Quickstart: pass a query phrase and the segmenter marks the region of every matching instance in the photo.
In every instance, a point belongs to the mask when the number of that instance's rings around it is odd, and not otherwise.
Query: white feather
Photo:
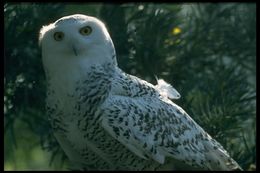
[[[157,85],[155,87],[159,90],[160,94],[168,98],[173,99],[179,99],[181,97],[178,91],[174,88],[168,83],[166,82],[162,79],[158,79],[157,81]]]

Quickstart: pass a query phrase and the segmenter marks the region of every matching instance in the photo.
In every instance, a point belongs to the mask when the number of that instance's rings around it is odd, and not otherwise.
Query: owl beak
[[[78,53],[76,48],[73,44],[72,48],[75,55],[76,57],[78,54]]]

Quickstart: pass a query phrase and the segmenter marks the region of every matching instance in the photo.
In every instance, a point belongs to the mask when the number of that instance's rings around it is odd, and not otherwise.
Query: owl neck
[[[75,94],[75,87],[76,89],[78,83],[86,80],[90,80],[91,76],[92,73],[101,71],[103,74],[110,75],[112,74],[114,69],[116,69],[117,64],[114,63],[117,61],[105,61],[103,57],[93,56],[94,57],[89,56],[90,57],[80,57],[76,60],[66,59],[65,58],[62,64],[54,66],[46,66],[50,68],[45,68],[46,72],[46,77],[49,84],[52,89],[58,94],[60,98],[62,98],[68,95],[73,95],[74,92]],[[102,80],[104,76],[105,75],[101,76],[95,79],[97,81]],[[108,57],[111,58],[109,59],[115,58],[115,54],[114,57]],[[99,59],[104,61],[95,61]]]
[[[72,71],[74,72],[64,74],[62,77],[48,75],[48,80],[49,84],[48,89],[49,92],[54,93],[51,95],[47,95],[47,99],[51,101],[56,99],[58,104],[59,109],[66,110],[68,109],[68,111],[77,104],[80,104],[85,111],[83,112],[91,112],[95,111],[97,105],[101,104],[107,97],[111,89],[111,80],[113,77],[115,69],[116,71],[114,64],[109,64],[105,65],[98,65],[90,66],[91,70],[88,69],[83,71]],[[70,118],[70,114],[63,115],[67,118]]]

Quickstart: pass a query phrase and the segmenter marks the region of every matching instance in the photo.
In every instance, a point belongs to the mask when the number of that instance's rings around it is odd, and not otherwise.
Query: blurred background
[[[221,143],[224,147],[241,166],[244,170],[254,170],[256,159],[256,5],[252,3],[189,3],[179,4],[149,3],[127,3],[117,4],[95,3],[66,4],[42,3],[5,3],[4,8],[4,61],[5,65],[4,74],[4,170],[66,170],[68,166],[68,160],[54,138],[45,113],[45,78],[41,60],[41,53],[38,44],[38,36],[40,28],[66,15],[78,13],[95,16],[104,21],[110,33],[116,49],[119,66],[126,72],[144,79],[156,85],[156,77],[164,79],[173,85],[181,95],[181,99],[174,101],[179,105],[201,126],[212,136]]]

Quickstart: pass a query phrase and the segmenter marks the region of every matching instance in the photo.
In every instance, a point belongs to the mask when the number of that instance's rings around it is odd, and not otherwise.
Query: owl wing
[[[164,163],[166,157],[172,157],[191,165],[193,164],[202,167],[201,160],[205,161],[205,155],[204,157],[205,148],[201,141],[205,134],[181,108],[176,105],[172,105],[155,98],[143,97],[145,98],[131,98],[123,96],[111,96],[102,106],[102,110],[104,115],[102,119],[102,125],[109,133],[111,135],[134,153],[140,157],[147,159],[151,158],[162,164]]]
[[[151,158],[160,163],[163,164],[165,160],[165,157],[171,157],[193,166],[205,169],[228,170],[239,167],[235,161],[231,158],[220,144],[209,136],[183,109],[172,102],[167,98],[159,94],[154,88],[135,77],[134,80],[117,82],[117,86],[120,90],[115,94],[111,94],[101,107],[103,114],[101,122],[104,129],[108,131],[109,134],[138,156],[145,159],[149,159]],[[123,84],[125,86],[118,86]]]
[[[133,97],[151,96],[154,97],[163,97],[171,99],[179,99],[180,95],[176,89],[162,79],[157,79],[157,85],[154,86],[146,81],[134,76],[124,73],[121,69],[117,68],[113,78],[114,80],[112,84],[112,91],[111,89],[112,94]]]

